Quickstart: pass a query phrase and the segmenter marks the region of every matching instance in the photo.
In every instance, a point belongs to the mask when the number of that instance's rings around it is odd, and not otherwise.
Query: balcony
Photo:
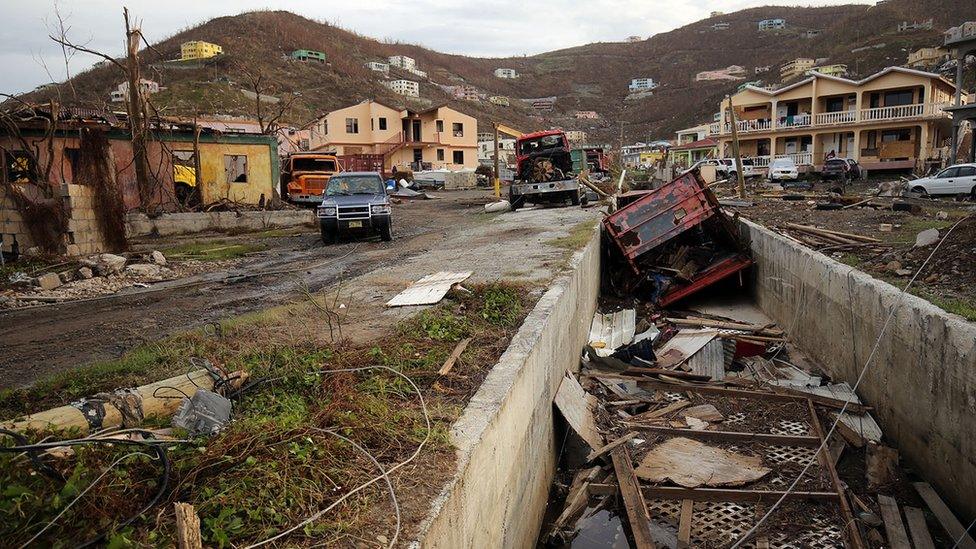
[[[798,166],[808,166],[813,164],[813,152],[803,152],[799,153],[795,153],[771,155],[749,157],[755,167],[760,168],[768,168],[769,165],[774,158],[790,158]]]
[[[814,115],[802,115],[783,117],[775,127],[767,120],[750,120],[737,122],[737,132],[743,134],[809,127],[818,128],[868,123],[935,118],[949,118],[949,113],[944,108],[951,105],[947,103],[924,103],[916,104],[821,113]],[[726,135],[731,133],[730,123],[723,127],[717,123],[710,126],[709,136]]]

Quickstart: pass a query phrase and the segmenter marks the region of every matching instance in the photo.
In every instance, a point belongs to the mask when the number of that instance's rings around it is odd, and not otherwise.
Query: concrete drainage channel
[[[884,486],[865,488],[863,479],[838,478],[852,474],[844,464],[882,459],[836,435],[828,443],[823,442],[840,400],[786,389],[782,395],[767,390],[753,396],[676,387],[674,378],[650,373],[640,381],[618,380],[611,400],[626,403],[627,391],[639,386],[647,391],[631,408],[614,405],[616,420],[634,414],[652,415],[649,430],[639,429],[611,450],[586,464],[586,447],[572,433],[567,446],[562,433],[567,429],[553,399],[569,379],[606,393],[610,385],[580,375],[580,351],[589,341],[589,330],[599,297],[601,258],[598,235],[573,256],[568,271],[552,284],[450,432],[459,456],[454,477],[433,503],[413,547],[529,547],[570,546],[579,529],[602,546],[642,546],[647,535],[660,547],[709,539],[711,546],[728,546],[770,508],[807,462],[813,462],[807,476],[783,506],[787,516],[808,518],[806,531],[788,528],[775,514],[756,542],[781,548],[798,539],[807,547],[862,546],[883,534],[902,509],[913,536],[921,523],[938,544],[955,539],[953,521],[966,525],[976,512],[976,426],[971,420],[976,395],[976,326],[750,222],[738,221],[755,263],[745,283],[750,287],[738,293],[752,295],[755,318],[769,318],[785,331],[794,352],[824,369],[805,373],[811,379],[854,384],[892,307],[898,307],[858,390],[864,406],[853,404],[848,412],[871,412],[883,428],[884,443],[898,449],[920,496],[896,501]],[[647,483],[647,446],[665,447],[655,461],[667,461],[667,452],[718,452],[724,460],[732,456],[746,479],[735,477],[724,488],[673,482]],[[641,493],[649,527],[642,533],[628,527],[637,512],[615,477],[619,472],[618,451],[632,452],[637,473],[630,496]],[[549,536],[568,499],[577,499],[561,539]],[[751,344],[777,338],[773,327],[738,338]],[[678,384],[714,385],[679,369],[674,372]],[[720,433],[759,433],[759,443]],[[671,412],[683,409],[705,413],[690,419]],[[571,416],[570,431],[586,430]],[[604,430],[608,419],[599,415],[595,421]],[[567,466],[586,473],[575,478]],[[894,473],[904,484],[907,472]],[[872,476],[856,465],[856,474]]]

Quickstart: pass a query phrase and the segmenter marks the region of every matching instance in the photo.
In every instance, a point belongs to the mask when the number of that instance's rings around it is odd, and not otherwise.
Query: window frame
[[[452,163],[456,165],[464,165],[464,151],[459,149],[452,151]],[[459,157],[460,154],[460,159]]]
[[[453,137],[464,137],[464,127],[463,122],[452,122],[452,133]]]
[[[224,161],[225,183],[229,185],[234,184],[250,184],[249,163],[248,154],[224,154]],[[228,169],[228,158],[244,158],[243,171],[244,180],[235,180],[231,178]]]
[[[352,117],[348,117],[345,119],[346,127],[346,134],[359,134],[359,122],[358,118]]]
[[[378,120],[378,127],[380,131],[384,131],[388,129],[387,118],[385,117],[379,117]]]
[[[444,131],[444,121],[442,120],[436,120],[435,122],[435,126],[436,132],[441,133],[445,132]]]

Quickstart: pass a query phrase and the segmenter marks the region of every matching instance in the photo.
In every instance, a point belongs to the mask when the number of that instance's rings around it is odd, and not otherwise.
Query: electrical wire
[[[406,380],[416,392],[422,409],[426,426],[426,432],[424,438],[415,450],[408,458],[385,471],[383,475],[377,476],[349,491],[325,508],[318,511],[294,526],[274,536],[248,546],[244,549],[252,549],[280,539],[300,529],[323,516],[348,498],[366,488],[413,461],[420,453],[431,437],[431,421],[423,395],[419,388],[408,376],[389,367],[380,365],[356,368],[312,371],[307,373],[316,374],[358,372],[380,369],[386,370]]]
[[[779,498],[748,531],[743,534],[730,549],[737,549],[751,537],[766,520],[776,511],[789,495],[793,492],[800,481],[807,473],[819,454],[824,451],[830,439],[851,402],[879,348],[882,340],[888,328],[895,313],[899,308],[908,290],[952,233],[962,222],[970,218],[970,214],[959,220],[949,228],[945,235],[936,245],[926,259],[899,294],[897,302],[891,307],[872,349],[861,370],[849,396],[845,400],[844,404],[834,420],[829,430],[823,438],[819,447],[787,489]]]
[[[955,542],[952,549],[956,549],[968,535],[968,533],[973,527],[976,523],[976,519],[974,519],[966,529]]]

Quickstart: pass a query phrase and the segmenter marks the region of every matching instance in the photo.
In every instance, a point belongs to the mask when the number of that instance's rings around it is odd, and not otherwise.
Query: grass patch
[[[178,260],[192,259],[202,261],[212,261],[234,259],[242,257],[250,253],[263,250],[268,247],[262,243],[231,243],[225,240],[215,240],[211,241],[188,243],[160,250],[166,257]]]
[[[590,219],[581,222],[573,226],[570,230],[567,236],[552,239],[546,242],[549,245],[569,250],[577,250],[583,247],[590,239],[597,221],[596,219]]]
[[[840,262],[847,265],[855,268],[859,268],[863,264],[863,260],[855,254],[848,253],[844,253],[838,260]]]
[[[891,243],[914,245],[918,233],[928,229],[935,228],[942,232],[954,223],[950,220],[942,220],[930,219],[922,217],[913,216],[904,220],[900,227],[890,233],[879,233],[881,239]]]
[[[334,431],[361,444],[387,468],[409,456],[427,434],[414,386],[387,370],[327,373],[321,371],[381,365],[409,376],[425,396],[432,423],[431,438],[413,469],[392,475],[401,504],[417,517],[454,468],[448,429],[502,352],[531,306],[525,286],[501,283],[468,286],[473,293],[452,292],[440,304],[398,325],[394,334],[365,343],[322,344],[312,305],[296,305],[223,323],[220,337],[198,331],[138,349],[119,360],[96,365],[44,381],[44,390],[55,390],[65,400],[93,389],[109,389],[114,381],[139,379],[183,369],[189,356],[204,357],[228,371],[246,369],[255,384],[235,402],[234,421],[220,434],[166,447],[172,466],[170,488],[158,506],[122,529],[117,521],[137,511],[155,493],[160,471],[159,463],[145,456],[130,456],[111,469],[35,543],[55,547],[82,542],[106,532],[109,546],[174,546],[175,531],[172,502],[192,503],[200,516],[205,547],[231,547],[257,542],[290,527],[376,474],[376,468],[356,447],[325,431]],[[25,456],[0,452],[0,532],[11,545],[22,544],[57,515],[117,459],[125,457],[132,447],[77,447],[73,455],[48,461],[68,480],[63,483],[35,473]],[[392,533],[392,508],[382,483],[351,497],[333,511],[282,541],[286,546],[304,546],[314,542],[332,546]],[[461,338],[473,338],[450,375],[440,377],[436,372]],[[41,397],[41,391],[26,390],[15,405],[31,409],[26,396]],[[8,411],[16,402],[6,395],[2,402]],[[48,433],[30,433],[34,440]]]

